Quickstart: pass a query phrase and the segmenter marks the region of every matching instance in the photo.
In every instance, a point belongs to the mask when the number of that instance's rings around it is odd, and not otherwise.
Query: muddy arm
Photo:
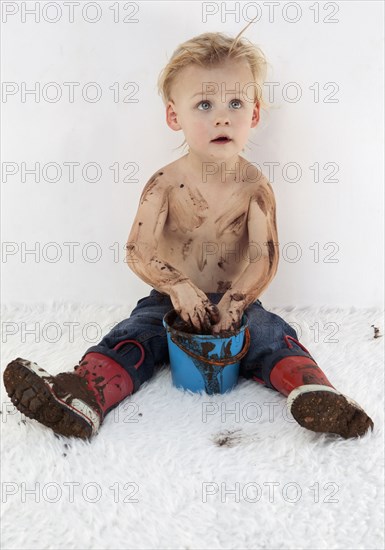
[[[164,227],[168,213],[168,193],[170,188],[162,172],[158,172],[146,183],[140,198],[138,210],[131,229],[126,246],[126,262],[129,268],[141,279],[161,292],[170,294],[170,289],[182,282],[191,281],[186,275],[160,257],[157,251],[159,239]]]
[[[221,299],[225,302],[236,302],[244,309],[258,298],[269,285],[277,271],[279,259],[278,239],[276,223],[276,204],[273,190],[268,181],[264,179],[256,189],[250,200],[248,215],[249,251],[250,263],[237,280],[234,281],[231,287]]]

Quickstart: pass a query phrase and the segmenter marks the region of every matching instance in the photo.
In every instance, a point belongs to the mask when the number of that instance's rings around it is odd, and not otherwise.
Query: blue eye
[[[197,106],[199,110],[199,108],[202,104],[206,104],[210,105],[210,102],[206,101],[202,101],[197,105],[199,106]],[[204,109],[202,110],[206,110],[208,109]]]
[[[234,99],[230,101],[230,104],[234,105],[233,104],[235,103],[239,105],[237,106],[232,108],[234,108],[237,110],[242,107],[242,102],[238,99]],[[210,106],[212,104],[208,101],[201,101],[197,106],[198,109],[201,110],[206,111],[209,109],[207,108],[200,109],[201,106],[206,104]]]
[[[229,103],[237,102],[239,105],[240,106],[235,109],[237,109],[241,107],[242,106],[242,102],[238,99],[235,99],[233,100]]]

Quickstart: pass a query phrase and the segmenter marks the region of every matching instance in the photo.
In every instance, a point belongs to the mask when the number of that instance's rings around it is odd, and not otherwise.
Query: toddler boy
[[[18,357],[5,368],[4,382],[8,395],[20,411],[62,435],[88,438],[97,432],[106,415],[123,400],[134,393],[154,374],[155,366],[169,361],[166,333],[162,323],[163,316],[172,308],[196,333],[215,334],[239,328],[243,313],[248,317],[251,345],[240,364],[240,374],[287,396],[291,413],[300,425],[316,432],[336,433],[345,438],[361,436],[374,427],[372,420],[356,402],[340,393],[330,382],[305,347],[298,341],[296,331],[280,317],[264,309],[258,297],[264,292],[276,274],[279,258],[275,200],[272,187],[260,171],[239,154],[248,140],[250,129],[257,126],[263,101],[261,91],[266,63],[261,49],[243,39],[233,39],[221,33],[204,33],[180,45],[161,74],[158,83],[166,108],[166,122],[175,131],[182,130],[190,151],[177,160],[157,170],[144,187],[127,243],[127,263],[134,273],[153,288],[149,295],[140,299],[128,319],[121,321],[95,346],[88,349],[73,371],[52,376],[33,362]]]

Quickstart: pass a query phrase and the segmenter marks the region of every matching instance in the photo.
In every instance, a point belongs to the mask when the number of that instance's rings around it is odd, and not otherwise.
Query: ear
[[[251,128],[252,128],[256,127],[259,121],[260,117],[260,104],[258,100],[256,100],[254,106],[252,116],[251,124]]]
[[[170,100],[167,105],[166,110],[166,121],[168,126],[172,129],[176,131],[180,130],[181,128],[180,124],[178,122],[178,116],[175,110],[175,106],[172,100]]]

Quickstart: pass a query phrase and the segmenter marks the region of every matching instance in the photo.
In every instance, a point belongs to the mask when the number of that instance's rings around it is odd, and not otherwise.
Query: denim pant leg
[[[134,385],[133,392],[137,391],[142,384],[153,376],[155,365],[169,362],[169,358],[166,331],[162,323],[163,316],[173,307],[170,297],[153,289],[148,296],[140,299],[128,318],[120,322],[96,345],[89,348],[83,356],[90,352],[97,352],[112,358],[126,370],[132,379]],[[140,362],[142,354],[140,347],[133,343],[126,343],[117,349],[113,349],[123,340],[134,340],[142,345],[144,349],[144,360]]]
[[[247,317],[249,322],[250,340],[250,348],[246,355],[242,358],[240,366],[240,374],[246,378],[251,378],[264,384],[271,389],[276,390],[272,385],[270,381],[270,374],[275,364],[284,357],[291,356],[303,356],[307,358],[311,357],[310,353],[298,341],[298,337],[296,331],[282,318],[276,314],[265,310],[261,302],[258,300],[248,306],[244,313]]]

